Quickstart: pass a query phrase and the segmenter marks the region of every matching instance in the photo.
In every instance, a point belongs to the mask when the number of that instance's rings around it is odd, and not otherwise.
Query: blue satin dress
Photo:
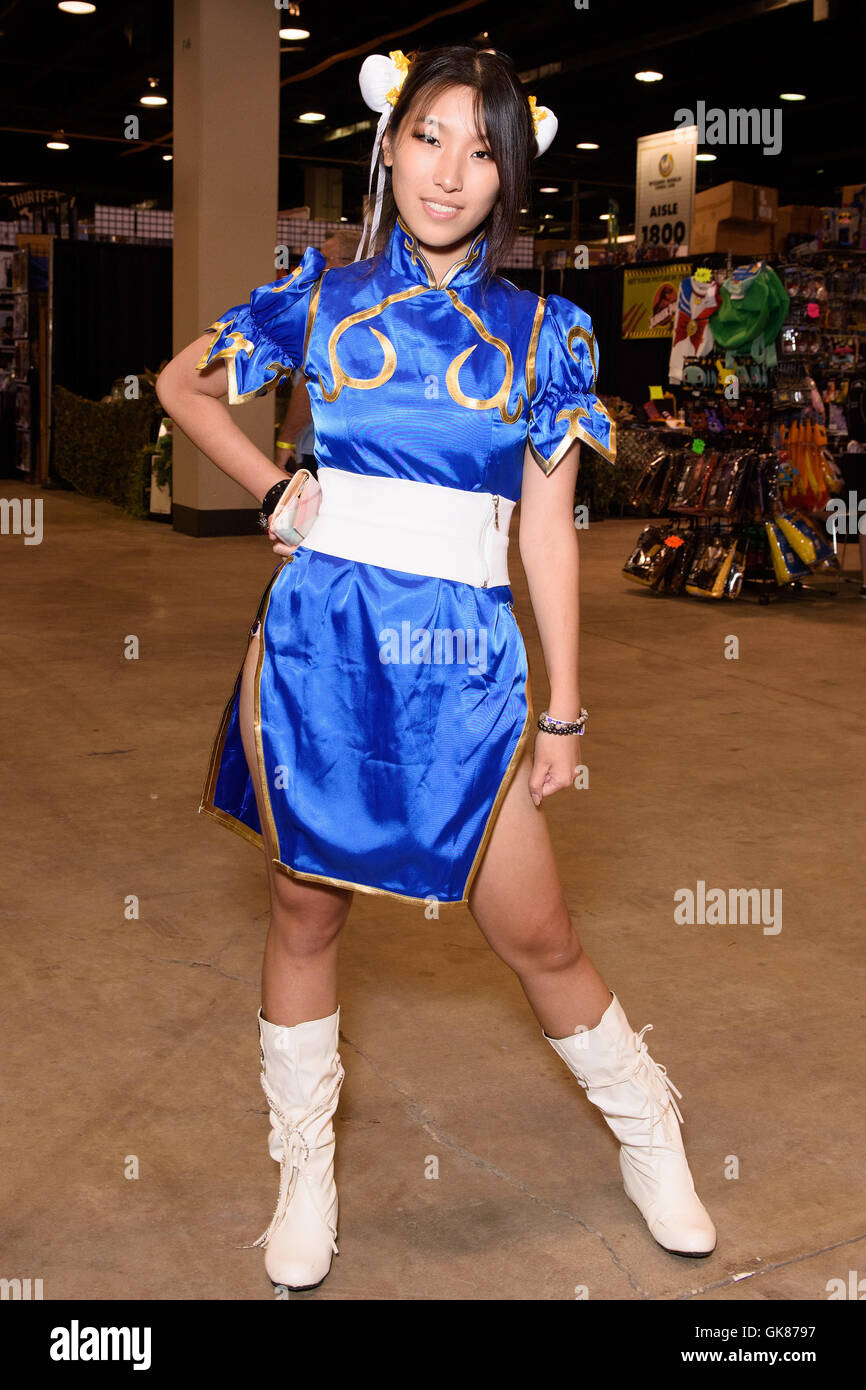
[[[291,876],[417,903],[465,904],[501,804],[534,727],[528,660],[508,584],[489,587],[398,571],[301,547],[272,574],[250,631],[261,634],[256,682],[257,752],[276,866]],[[215,335],[198,366],[225,359],[231,404],[260,395],[299,365],[308,380],[318,464],[368,475],[409,479],[519,500],[527,442],[539,467],[549,475],[577,438],[614,462],[615,427],[595,393],[597,349],[589,317],[568,299],[552,294],[543,299],[498,276],[483,285],[484,230],[438,284],[415,238],[399,217],[381,256],[327,270],[322,252],[310,246],[292,275],[260,287],[210,326]],[[261,827],[239,728],[240,669],[216,736],[199,808],[262,849]],[[416,629],[484,634],[463,661],[435,660]],[[398,634],[403,659],[382,660],[384,630]]]

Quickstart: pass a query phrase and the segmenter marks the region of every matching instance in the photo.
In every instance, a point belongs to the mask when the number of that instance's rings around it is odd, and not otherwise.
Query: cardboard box
[[[753,216],[754,202],[754,185],[739,182],[729,182],[695,194],[695,216],[711,213],[716,221],[733,218],[751,220]]]
[[[754,219],[717,219],[713,213],[696,215],[689,244],[689,255],[718,251],[757,256],[769,254],[775,249],[775,224]]]
[[[774,188],[768,188],[764,186],[755,186],[754,190],[755,198],[755,210],[753,215],[757,220],[775,222],[778,214],[778,190]]]
[[[786,205],[778,209],[778,216],[776,224],[776,243],[780,247],[787,236],[794,234],[810,237],[817,235],[823,227],[823,214],[820,208],[807,205]]]
[[[774,222],[778,211],[778,189],[732,181],[695,194],[695,216],[712,213],[717,221],[733,219],[744,221],[756,220]]]

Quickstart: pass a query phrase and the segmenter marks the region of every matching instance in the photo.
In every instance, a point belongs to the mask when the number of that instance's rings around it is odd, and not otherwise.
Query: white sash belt
[[[515,502],[503,496],[404,479],[359,474],[326,466],[318,466],[318,479],[322,489],[321,508],[302,547],[399,571],[460,581],[480,587],[509,584],[507,557],[509,523]]]

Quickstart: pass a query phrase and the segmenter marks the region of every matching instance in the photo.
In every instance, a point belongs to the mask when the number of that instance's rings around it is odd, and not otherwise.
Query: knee
[[[513,945],[509,962],[518,973],[537,971],[548,972],[571,968],[577,964],[582,954],[582,948],[578,935],[566,914],[530,926]]]
[[[330,948],[338,938],[348,916],[348,906],[339,900],[335,901],[326,897],[312,901],[300,899],[290,884],[283,886],[278,883],[275,887],[272,898],[271,931],[281,949],[295,956],[315,955]]]

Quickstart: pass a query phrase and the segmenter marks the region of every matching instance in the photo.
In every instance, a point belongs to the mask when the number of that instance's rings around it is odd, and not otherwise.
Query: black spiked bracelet
[[[565,735],[570,734],[583,734],[585,724],[588,718],[588,712],[581,707],[578,720],[574,721],[562,721],[554,719],[546,711],[541,714],[537,721],[537,726],[541,731],[546,732]]]
[[[268,530],[269,519],[275,509],[280,497],[291,482],[291,477],[279,480],[268,490],[262,502],[259,514],[259,525],[264,530]]]

